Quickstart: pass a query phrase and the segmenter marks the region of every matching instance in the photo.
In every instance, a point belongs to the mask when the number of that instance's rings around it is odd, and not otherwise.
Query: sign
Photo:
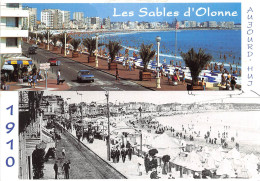
[[[43,63],[41,64],[40,65],[40,69],[44,69],[45,70],[50,69],[50,63]]]

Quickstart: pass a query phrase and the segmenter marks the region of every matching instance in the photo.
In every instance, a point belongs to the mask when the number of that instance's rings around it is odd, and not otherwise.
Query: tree
[[[34,179],[38,179],[42,178],[44,174],[43,175],[44,161],[44,157],[45,153],[44,149],[39,149],[37,148],[33,151],[32,156],[32,162],[34,175]]]
[[[81,40],[79,39],[74,39],[69,43],[73,46],[74,50],[72,51],[76,52],[78,48],[79,44],[80,46]]]
[[[156,52],[155,50],[152,50],[153,44],[148,45],[144,45],[144,44],[145,43],[141,44],[141,47],[139,51],[140,56],[143,61],[144,67],[143,71],[146,72],[147,70],[148,65],[150,61],[154,56]]]
[[[94,51],[96,48],[96,39],[92,38],[87,38],[83,40],[83,45],[88,49],[88,53],[89,52],[91,57],[95,56],[94,55]],[[97,45],[100,46],[100,45],[101,44]]]
[[[50,31],[46,31],[43,33],[43,38],[44,36],[45,40],[47,40],[47,45],[49,43],[48,40],[48,32],[49,32],[49,37],[53,36],[52,35],[52,33]]]
[[[53,35],[51,38],[51,39],[53,43],[54,47],[56,47],[58,39],[58,36],[57,35]]]
[[[38,38],[40,39],[41,43],[43,43],[43,38],[44,38],[43,34],[38,34]]]
[[[198,81],[198,77],[200,73],[205,66],[210,60],[211,62],[212,56],[209,54],[205,54],[204,50],[203,50],[200,48],[198,52],[198,53],[192,48],[186,53],[181,52],[181,56],[183,59],[187,67],[189,67],[191,73],[192,81],[192,85],[196,85]]]
[[[36,33],[30,32],[29,31],[29,36],[31,39],[36,38]]]
[[[122,48],[122,46],[118,43],[120,42],[113,41],[109,41],[109,44],[106,45],[107,49],[108,47],[109,54],[111,58],[110,62],[111,61],[112,62],[114,61],[116,56],[118,53]]]
[[[65,49],[65,33],[62,33],[58,35],[58,38],[59,40],[62,44],[62,48]],[[66,35],[66,43],[70,41],[71,39],[71,38],[67,33]]]

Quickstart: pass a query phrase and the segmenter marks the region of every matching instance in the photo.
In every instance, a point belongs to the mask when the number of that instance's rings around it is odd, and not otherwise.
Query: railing
[[[17,26],[12,26],[0,25],[0,29],[3,30],[28,30],[28,27],[24,26],[20,26],[16,27]]]
[[[6,3],[5,5],[1,5],[0,8],[2,9],[15,10],[22,10],[22,5],[18,3]],[[13,6],[15,7],[9,6],[7,5],[10,4],[19,4],[19,6]]]

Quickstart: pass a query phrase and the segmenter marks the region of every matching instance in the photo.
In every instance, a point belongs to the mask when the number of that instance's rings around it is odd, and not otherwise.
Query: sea
[[[157,50],[156,36],[161,36],[160,49],[160,62],[170,64],[171,59],[175,63],[180,61],[184,63],[181,56],[181,52],[188,52],[192,47],[197,51],[201,48],[207,53],[211,54],[213,58],[211,62],[223,62],[225,66],[229,66],[229,63],[240,68],[241,62],[241,30],[177,30],[177,32],[173,30],[174,31],[152,31],[140,32],[134,31],[130,32],[100,33],[99,36],[99,42],[104,43],[108,43],[109,40],[117,41],[121,44],[123,48],[120,53],[124,54],[126,48],[129,49],[129,55],[132,56],[134,51],[137,55],[140,48],[141,43],[148,44],[153,44],[153,48]],[[94,35],[84,34],[83,37],[84,38],[88,36],[92,36]],[[174,55],[176,50],[176,56]]]

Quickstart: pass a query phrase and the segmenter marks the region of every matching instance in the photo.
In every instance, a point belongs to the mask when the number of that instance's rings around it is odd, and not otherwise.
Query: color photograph
[[[35,90],[64,91],[68,90],[79,91],[103,91],[107,90],[143,91],[153,90],[157,91],[214,90],[241,90],[241,3],[95,3],[75,4],[39,3],[35,4],[29,3],[2,3],[1,48],[1,90]]]

